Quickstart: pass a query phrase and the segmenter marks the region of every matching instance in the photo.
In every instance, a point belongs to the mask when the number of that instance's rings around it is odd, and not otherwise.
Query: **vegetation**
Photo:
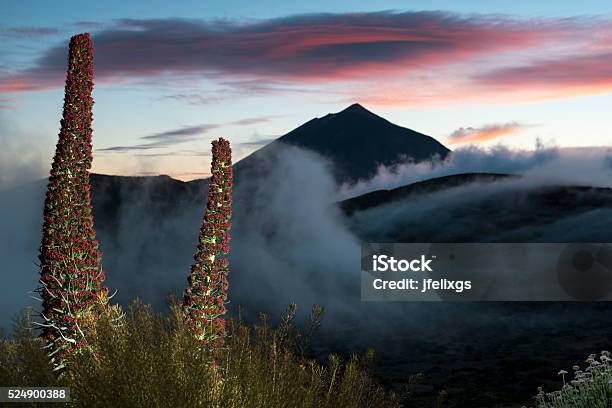
[[[151,307],[135,301],[124,316],[118,307],[110,307],[93,224],[89,180],[92,159],[93,47],[89,33],[71,37],[63,115],[58,144],[51,171],[45,202],[42,243],[40,249],[40,294],[44,305],[38,322],[34,320],[29,309],[17,322],[13,336],[9,339],[0,335],[0,384],[15,386],[69,386],[71,401],[64,405],[79,407],[294,407],[375,407],[397,406],[397,402],[370,378],[355,356],[344,364],[338,356],[330,356],[326,365],[308,357],[310,339],[321,320],[322,308],[314,307],[305,331],[298,331],[294,323],[296,307],[292,304],[283,315],[278,329],[271,328],[264,315],[260,324],[250,328],[238,320],[225,321],[227,293],[228,251],[232,193],[232,163],[229,141],[222,139],[213,142],[213,158],[207,205],[188,285],[182,303],[173,302],[169,316],[154,312]],[[42,336],[34,335],[35,324],[42,328]]]
[[[107,300],[107,289],[101,285],[105,277],[100,265],[101,260],[94,232],[90,195],[89,171],[92,160],[91,128],[93,99],[91,95],[93,88],[93,46],[89,34],[80,34],[71,38],[70,42],[63,112],[59,137],[51,171],[45,200],[42,241],[39,254],[40,268],[39,293],[42,299],[41,325],[48,357],[55,370],[62,370],[70,353],[82,351],[88,345],[87,334],[98,315],[105,312]]]
[[[226,330],[224,316],[226,312],[227,289],[228,285],[227,277],[229,266],[226,256],[229,250],[229,233],[231,214],[232,192],[232,164],[230,143],[226,140],[221,138],[212,142],[212,153],[211,176],[208,188],[208,197],[204,220],[200,230],[199,241],[184,297],[182,307],[186,322],[196,337],[208,348],[213,349],[220,347],[223,343]]]
[[[149,307],[137,302],[128,307],[124,325],[113,325],[105,318],[98,319],[95,341],[95,353],[88,351],[70,356],[70,369],[60,378],[54,375],[43,351],[41,339],[32,335],[31,320],[27,314],[17,323],[13,338],[0,340],[0,383],[15,386],[68,386],[71,390],[71,401],[68,406],[83,407],[256,407],[398,407],[395,396],[388,394],[370,378],[365,369],[371,361],[371,354],[362,359],[354,357],[343,363],[338,356],[330,356],[325,365],[307,357],[308,344],[321,319],[321,309],[315,307],[304,329],[299,331],[294,325],[295,307],[289,307],[277,329],[271,328],[264,315],[256,326],[247,326],[238,319],[228,319],[226,343],[214,357],[218,367],[210,366],[211,355],[194,336],[182,317],[180,307],[173,307],[169,316],[155,312]]]
[[[17,322],[13,336],[9,339],[0,335],[0,384],[14,386],[70,386],[71,401],[64,405],[78,407],[220,407],[399,407],[397,399],[374,382],[366,370],[372,362],[372,353],[361,359],[355,356],[344,362],[334,354],[323,364],[310,357],[309,345],[322,317],[322,308],[315,305],[303,331],[296,329],[295,321],[296,305],[291,305],[282,316],[280,327],[273,329],[265,316],[253,328],[236,319],[225,321],[229,268],[228,259],[233,180],[230,142],[222,138],[212,142],[212,161],[207,204],[196,251],[182,302],[172,302],[169,315],[154,312],[150,306],[134,301],[125,316],[118,306],[109,306],[91,208],[89,171],[92,163],[93,47],[89,33],[71,37],[61,128],[51,171],[45,200],[42,241],[39,254],[40,268],[39,291],[43,308],[38,322],[33,320],[29,309]],[[562,390],[546,393],[540,389],[535,399],[537,408],[607,408],[612,406],[612,360],[608,351],[589,356],[585,370],[575,365],[572,381],[565,382],[566,371],[560,371],[564,384]],[[438,395],[436,407],[445,404],[445,391]],[[34,325],[42,327],[42,337],[34,334]]]
[[[559,375],[563,377],[564,386],[560,390],[549,393],[545,393],[540,387],[536,398],[536,408],[607,408],[612,406],[612,360],[608,351],[603,351],[598,358],[594,353],[587,358],[587,367],[583,370],[578,366],[573,366],[573,379],[566,383],[565,376],[569,373],[564,370],[559,371]]]

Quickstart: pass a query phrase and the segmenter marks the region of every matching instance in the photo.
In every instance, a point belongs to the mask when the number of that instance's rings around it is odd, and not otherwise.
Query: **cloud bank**
[[[484,58],[511,52],[530,53],[536,46],[543,50],[561,45],[575,49],[577,44],[592,43],[592,33],[597,32],[601,38],[607,35],[610,21],[593,18],[543,19],[521,19],[495,15],[467,15],[438,11],[414,12],[382,12],[369,13],[317,14],[298,15],[252,22],[188,20],[184,19],[120,19],[94,33],[97,81],[103,83],[116,83],[166,75],[195,79],[202,78],[268,84],[276,82],[309,84],[360,79],[372,79],[453,66],[477,58]],[[611,54],[600,48],[594,51],[584,46],[579,53],[569,57],[490,71],[487,64],[476,64],[479,71],[468,75],[472,82],[496,86],[537,83],[558,79],[557,87],[569,83],[600,85],[606,78]],[[0,77],[0,92],[28,92],[60,87],[63,83],[66,61],[66,45],[62,44],[48,50],[35,61],[32,66]],[[176,94],[192,103],[208,102],[207,98],[192,95]]]
[[[454,150],[445,160],[436,160],[418,163],[408,162],[389,167],[379,166],[377,173],[374,177],[368,180],[361,180],[356,183],[343,185],[340,189],[340,197],[344,199],[380,189],[390,189],[431,178],[445,176],[453,174],[481,172],[521,174],[550,162],[558,163],[560,152],[558,148],[554,146],[547,147],[537,140],[535,150],[531,151],[514,149],[500,144],[487,149],[474,146],[468,146]]]

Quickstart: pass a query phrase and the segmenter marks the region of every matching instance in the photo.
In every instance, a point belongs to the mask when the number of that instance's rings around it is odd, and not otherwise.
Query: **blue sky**
[[[169,7],[167,2],[82,2],[7,1],[0,8],[0,134],[11,155],[37,161],[42,169],[49,164],[57,137],[63,95],[62,74],[67,42],[71,35],[88,30],[94,36],[96,79],[94,117],[94,171],[115,174],[168,174],[184,180],[207,175],[209,140],[223,135],[231,140],[237,159],[313,117],[339,111],[354,101],[398,124],[431,135],[454,149],[472,143],[486,146],[501,143],[518,148],[532,148],[537,138],[562,146],[609,146],[612,130],[607,122],[612,96],[612,3],[600,1],[509,2],[493,1],[325,1],[296,2],[276,1],[188,1]],[[142,150],[142,144],[152,136],[165,143]]]
[[[76,21],[100,21],[116,18],[165,18],[163,17],[253,19],[277,17],[293,14],[328,12],[337,13],[361,11],[398,10],[445,10],[463,13],[500,13],[533,17],[563,17],[581,15],[604,15],[612,12],[612,3],[600,0],[569,1],[571,0],[542,1],[456,0],[399,1],[329,0],[313,0],[306,2],[271,1],[267,0],[255,1],[201,1],[195,0],[170,3],[160,0],[126,2],[118,0],[110,0],[102,2],[65,1],[61,0],[51,3],[43,0],[33,1],[10,1],[3,2],[3,23],[22,25],[60,25]]]

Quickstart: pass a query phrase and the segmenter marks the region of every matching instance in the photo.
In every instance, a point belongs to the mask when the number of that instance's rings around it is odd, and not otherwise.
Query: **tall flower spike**
[[[41,325],[50,361],[56,370],[62,370],[70,353],[82,351],[87,344],[86,337],[108,291],[102,284],[105,276],[101,269],[101,259],[94,231],[90,194],[90,171],[92,160],[93,46],[89,33],[75,35],[70,39],[68,62],[68,67],[61,127],[49,179],[44,207],[42,241],[39,255],[40,267],[39,292],[42,298]]]
[[[226,330],[224,316],[226,312],[228,263],[226,256],[229,250],[229,235],[232,199],[232,187],[233,181],[230,143],[226,140],[222,138],[212,142],[212,152],[211,177],[208,189],[208,199],[204,219],[199,236],[199,242],[195,255],[182,305],[185,320],[197,339],[203,342],[206,348],[213,350],[223,345]]]

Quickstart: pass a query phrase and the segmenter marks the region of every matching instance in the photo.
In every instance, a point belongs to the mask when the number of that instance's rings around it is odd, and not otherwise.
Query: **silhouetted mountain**
[[[259,160],[267,160],[267,155],[278,148],[280,144],[301,147],[315,152],[329,159],[334,167],[334,174],[338,182],[352,182],[373,177],[379,165],[390,166],[411,159],[417,162],[431,159],[437,156],[442,159],[451,151],[430,136],[396,125],[369,111],[359,104],[353,104],[341,112],[327,115],[321,118],[312,119],[237,163],[236,170],[238,174],[244,169],[255,170],[259,167]]]
[[[205,185],[198,185],[174,179],[166,175],[137,177],[127,176],[116,176],[97,174],[91,174],[91,180],[93,212],[97,225],[107,225],[111,231],[117,228],[121,213],[125,210],[125,206],[137,203],[148,217],[155,219],[181,211],[187,205],[199,205],[203,208],[206,192]]]

